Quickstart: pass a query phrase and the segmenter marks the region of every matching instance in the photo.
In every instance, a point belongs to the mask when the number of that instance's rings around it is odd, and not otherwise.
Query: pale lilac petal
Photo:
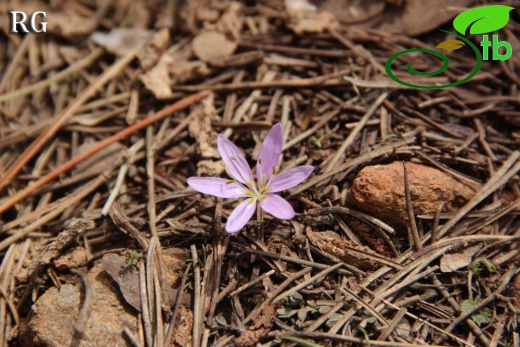
[[[217,140],[217,144],[219,152],[226,166],[233,178],[241,183],[251,186],[254,181],[252,172],[246,160],[237,147],[223,135],[219,134]]]
[[[207,194],[223,198],[233,198],[246,197],[247,189],[239,183],[237,182],[215,177],[191,177],[187,179],[188,185],[197,191],[201,193]]]
[[[284,190],[289,189],[297,185],[306,180],[313,171],[315,167],[308,165],[303,166],[299,166],[282,173],[273,177],[269,186],[269,192],[272,193],[279,192]]]
[[[274,169],[278,163],[281,154],[283,142],[283,132],[281,123],[276,123],[271,129],[264,140],[258,156],[257,165],[257,173],[259,186],[268,181],[273,173]]]
[[[242,230],[245,225],[251,218],[256,208],[256,204],[254,199],[250,198],[240,203],[232,212],[229,216],[226,225],[226,231],[229,233],[236,233]]]
[[[266,198],[262,201],[260,203],[261,208],[270,214],[279,219],[288,220],[286,219],[291,219],[296,215],[291,205],[283,198],[278,195],[274,194],[266,194]]]

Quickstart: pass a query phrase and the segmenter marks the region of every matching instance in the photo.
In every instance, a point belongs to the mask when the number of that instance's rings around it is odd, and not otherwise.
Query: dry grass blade
[[[138,263],[139,274],[139,278],[141,301],[141,307],[142,317],[146,340],[147,346],[153,346],[153,336],[151,320],[150,309],[148,302],[148,296],[146,280],[147,276],[146,275],[145,265],[141,262]]]
[[[0,213],[2,213],[18,202],[30,195],[34,191],[55,179],[61,174],[68,171],[87,158],[109,145],[124,138],[129,135],[139,130],[144,128],[158,120],[165,118],[170,114],[188,106],[198,101],[208,94],[203,92],[184,99],[167,107],[155,114],[135,124],[112,136],[105,139],[85,153],[70,160],[61,166],[35,182],[31,185],[16,194],[10,198],[0,206]]]
[[[292,294],[321,278],[326,275],[338,269],[343,265],[342,263],[338,263],[323,270],[314,276],[307,280],[301,283],[287,291],[280,294],[275,298],[274,298],[272,302],[273,304],[278,302],[283,299],[283,298]]]
[[[181,302],[181,298],[184,292],[184,290],[187,280],[189,274],[191,269],[191,264],[188,264],[185,270],[181,281],[180,288],[177,294],[175,302],[175,306],[172,313],[171,319],[169,323],[168,328],[164,342],[164,346],[170,346],[171,341],[173,333],[177,326],[176,324],[177,316]]]
[[[136,157],[136,153],[143,147],[145,143],[144,140],[140,140],[130,147],[128,151],[129,153],[127,162],[121,166],[114,186],[106,202],[101,211],[101,214],[105,216],[107,215],[119,193],[125,179],[128,170],[130,166],[134,161]]]
[[[422,250],[422,244],[420,240],[419,234],[415,220],[412,203],[407,170],[405,161],[403,163],[403,171],[404,185],[406,205],[409,226],[408,228],[411,235],[410,241],[410,245],[414,247],[416,251]]]
[[[354,301],[360,306],[362,307],[375,317],[381,323],[386,326],[388,323],[384,317],[373,307],[367,302],[358,296],[357,294],[350,290],[346,288],[339,289],[343,292],[348,299],[352,299]]]
[[[56,83],[74,73],[76,73],[87,67],[93,63],[103,55],[103,49],[94,49],[89,55],[72,65],[60,72],[46,79],[29,86],[10,92],[0,95],[0,102],[10,100],[15,98],[33,93],[43,88],[48,87],[55,83]]]
[[[310,338],[316,340],[330,340],[340,342],[344,342],[353,343],[361,345],[377,346],[388,347],[424,347],[424,344],[418,343],[405,343],[389,341],[373,340],[352,337],[343,335],[326,333],[306,332],[291,331],[287,336],[293,336],[297,337]],[[441,345],[433,344],[429,347],[444,347]]]
[[[254,285],[259,282],[263,281],[265,278],[270,276],[274,274],[275,272],[274,270],[270,270],[270,271],[265,273],[261,276],[245,284],[233,291],[229,293],[229,296],[235,296],[237,295],[246,289]]]
[[[405,308],[401,308],[397,313],[392,320],[387,326],[380,334],[378,339],[381,340],[387,340],[396,328],[402,319],[406,314],[407,313],[407,309]]]
[[[136,56],[138,49],[134,49],[126,55],[117,61],[103,74],[84,91],[57,116],[50,125],[24,152],[20,157],[5,173],[0,179],[0,190],[1,192],[8,183],[42,148],[58,131],[64,125],[65,125],[74,114],[84,103],[98,92],[100,88],[106,84],[124,69]],[[0,213],[3,211],[0,208]]]
[[[31,232],[39,228],[55,218],[65,211],[70,205],[78,202],[94,191],[105,182],[108,177],[108,173],[107,175],[101,175],[84,186],[76,190],[76,194],[66,198],[61,201],[56,208],[52,210],[44,216],[40,217],[35,221],[20,229],[15,230],[11,230],[12,235],[8,237],[0,242],[0,250],[3,250],[13,243],[27,236]]]
[[[202,289],[201,266],[200,261],[198,256],[196,246],[191,244],[190,251],[193,264],[194,272],[193,282],[194,290],[193,311],[194,319],[193,317],[192,338],[192,346],[196,347],[200,346],[201,337],[203,325],[203,312],[204,310],[202,298]]]
[[[327,167],[323,172],[330,172],[337,165],[339,160],[344,154],[348,147],[352,144],[363,128],[378,108],[384,101],[388,97],[388,93],[382,93],[375,101],[370,108],[351,132],[337,151],[329,163]]]
[[[230,84],[204,85],[198,86],[194,85],[190,86],[186,85],[178,85],[171,88],[175,91],[190,92],[211,91],[218,92],[254,89],[283,88],[294,88],[317,87],[328,87],[341,86],[349,83],[340,78],[342,75],[350,73],[350,70],[345,70],[338,73],[335,73],[312,78],[291,80],[265,81],[236,83]]]
[[[510,155],[507,161],[505,161],[499,170],[492,176],[475,196],[475,197],[459,210],[457,214],[446,223],[438,232],[438,237],[441,237],[445,234],[462,218],[473,208],[490,194],[504,184],[514,175],[520,170],[520,161],[517,160],[520,158],[520,152],[516,151]]]

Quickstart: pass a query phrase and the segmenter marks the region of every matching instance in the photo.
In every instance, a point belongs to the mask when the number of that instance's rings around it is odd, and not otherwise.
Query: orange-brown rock
[[[407,224],[406,200],[404,190],[403,167],[402,162],[394,162],[387,165],[380,165],[370,166],[363,168],[353,182],[348,194],[347,202],[349,206],[366,212],[394,227],[401,227]],[[445,203],[443,212],[454,212],[474,196],[475,190],[456,180],[438,169],[414,163],[406,163],[410,192],[414,214],[434,214],[441,203]]]

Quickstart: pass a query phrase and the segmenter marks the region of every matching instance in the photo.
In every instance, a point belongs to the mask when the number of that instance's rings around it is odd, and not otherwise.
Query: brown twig
[[[257,89],[280,88],[300,88],[321,86],[322,87],[328,87],[349,85],[351,83],[337,77],[350,73],[350,70],[342,70],[341,72],[317,77],[313,78],[309,78],[290,80],[260,81],[224,84],[208,85],[181,85],[173,86],[171,90],[186,92],[198,92],[202,90],[213,91],[235,91],[247,89]]]
[[[142,318],[147,346],[153,346],[153,339],[151,317],[150,309],[148,303],[148,296],[146,280],[146,272],[144,263],[141,261],[138,262],[140,293]]]
[[[201,266],[200,261],[198,257],[196,245],[192,244],[190,247],[190,251],[193,263],[194,271],[194,277],[193,282],[194,290],[193,309],[193,313],[192,342],[192,347],[200,347],[202,325],[203,319],[202,313],[204,309],[202,305],[201,290]]]

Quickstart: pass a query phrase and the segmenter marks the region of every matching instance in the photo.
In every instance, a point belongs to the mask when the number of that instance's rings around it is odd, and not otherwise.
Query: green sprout
[[[478,258],[472,263],[471,268],[472,272],[476,275],[480,275],[483,269],[482,268],[483,266],[489,273],[493,273],[497,271],[495,265],[485,258]]]
[[[142,255],[140,254],[135,250],[127,250],[126,257],[126,262],[129,266],[130,265],[136,266]]]

